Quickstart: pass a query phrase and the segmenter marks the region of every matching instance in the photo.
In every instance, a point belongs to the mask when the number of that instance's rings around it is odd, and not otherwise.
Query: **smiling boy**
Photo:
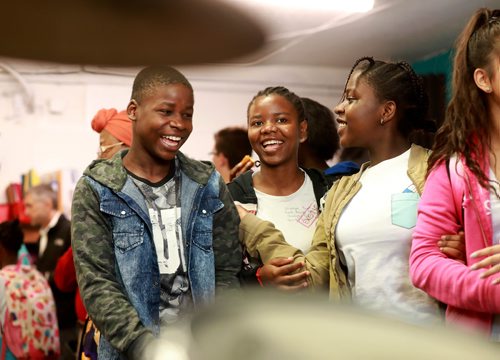
[[[239,218],[223,180],[211,164],[192,160],[178,151],[191,134],[194,100],[192,85],[179,71],[167,66],[144,68],[135,78],[127,113],[133,124],[133,141],[129,151],[125,150],[106,161],[98,160],[89,166],[77,185],[73,201],[73,244],[78,280],[84,302],[90,316],[101,333],[98,354],[98,359],[116,359],[123,355],[129,358],[144,358],[144,352],[160,329],[178,320],[180,316],[212,302],[216,293],[223,288],[239,287],[238,276],[242,259],[238,236]]]

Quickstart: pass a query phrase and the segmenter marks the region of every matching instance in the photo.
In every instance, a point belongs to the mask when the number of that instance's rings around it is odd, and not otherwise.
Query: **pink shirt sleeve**
[[[500,286],[491,284],[491,279],[480,279],[481,271],[471,271],[468,267],[478,260],[467,259],[468,264],[463,264],[447,257],[440,251],[437,243],[442,235],[455,234],[461,229],[458,212],[462,209],[456,209],[445,162],[431,172],[426,182],[423,194],[419,204],[417,224],[414,232],[410,260],[410,275],[415,286],[423,290],[433,297],[444,303],[459,308],[478,312],[491,313],[500,313]],[[468,255],[471,248],[477,248],[477,242],[482,240],[477,232],[468,233],[466,228],[465,241]]]

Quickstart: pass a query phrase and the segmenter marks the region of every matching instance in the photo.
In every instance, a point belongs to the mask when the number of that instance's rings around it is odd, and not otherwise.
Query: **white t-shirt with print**
[[[286,196],[275,196],[267,194],[255,189],[258,203],[257,211],[256,215],[265,220],[272,222],[283,234],[286,241],[293,246],[302,250],[305,254],[309,250],[318,218],[319,212],[314,193],[313,185],[311,180],[306,173],[303,185],[294,193]]]

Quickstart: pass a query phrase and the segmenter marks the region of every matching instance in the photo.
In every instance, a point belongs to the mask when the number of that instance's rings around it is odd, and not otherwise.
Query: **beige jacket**
[[[300,261],[304,262],[306,268],[310,273],[308,280],[313,290],[324,289],[329,287],[330,298],[334,300],[349,299],[350,293],[345,273],[340,264],[335,245],[335,229],[344,208],[359,190],[361,186],[359,179],[363,171],[369,166],[369,162],[362,165],[359,173],[350,176],[346,176],[335,182],[326,195],[326,203],[317,223],[310,250],[306,255],[286,242],[281,232],[275,228],[272,223],[262,220],[251,214],[246,215],[240,224],[240,238],[245,245],[251,256],[259,255],[264,264],[273,258],[282,257],[294,257],[295,262]],[[416,145],[412,145],[408,165],[408,175],[421,196],[423,190],[427,168],[427,161],[430,151]]]

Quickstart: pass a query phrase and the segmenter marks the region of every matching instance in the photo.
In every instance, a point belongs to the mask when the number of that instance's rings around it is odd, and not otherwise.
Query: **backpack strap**
[[[0,332],[2,343],[0,360],[5,360],[6,358],[6,349],[7,351],[6,340],[4,334],[3,326],[0,326]]]
[[[7,351],[6,340],[4,334],[4,324],[0,325],[0,335],[2,343],[1,350],[0,360],[5,360],[6,356],[6,349]],[[5,319],[6,314],[0,314],[0,316],[4,316]],[[1,324],[1,320],[0,322]],[[7,310],[6,311],[7,313]]]
[[[24,259],[28,259],[28,262],[31,266],[31,262],[29,258],[27,253],[21,253],[18,257],[16,265],[16,271],[19,271],[21,266],[23,265]]]
[[[6,358],[6,346],[4,337],[2,335],[2,344],[1,355],[0,359],[2,360],[5,360]]]
[[[313,185],[313,189],[316,201],[318,208],[321,212],[322,207],[321,204],[321,200],[328,191],[330,186],[326,177],[322,172],[316,169],[312,168],[302,168],[309,177]]]

